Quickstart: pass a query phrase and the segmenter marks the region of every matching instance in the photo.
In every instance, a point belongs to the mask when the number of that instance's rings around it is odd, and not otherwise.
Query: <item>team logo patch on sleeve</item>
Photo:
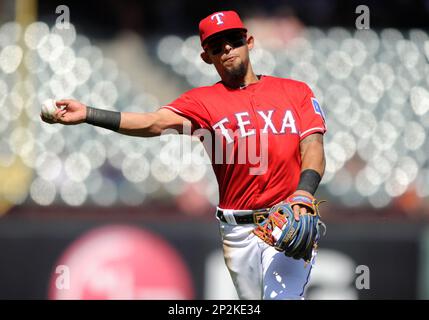
[[[325,116],[324,112],[316,98],[311,97],[313,98],[311,98],[312,103],[315,113],[320,115],[325,122]]]

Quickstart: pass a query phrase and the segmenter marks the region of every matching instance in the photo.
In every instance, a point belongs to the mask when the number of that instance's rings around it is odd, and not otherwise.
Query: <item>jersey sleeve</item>
[[[172,111],[188,119],[192,122],[192,127],[193,131],[201,128],[210,129],[210,115],[203,103],[199,101],[194,97],[192,95],[192,90],[183,94],[178,98],[172,102],[167,105],[162,106],[160,109],[167,109]]]
[[[305,84],[304,94],[304,98],[301,105],[300,116],[300,141],[306,137],[311,134],[316,133],[320,133],[324,134],[327,130],[325,114],[320,104],[309,87]]]

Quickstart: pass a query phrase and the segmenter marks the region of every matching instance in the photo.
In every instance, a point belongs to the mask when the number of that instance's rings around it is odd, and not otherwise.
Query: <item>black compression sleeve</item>
[[[321,180],[321,178],[320,174],[316,171],[312,169],[307,169],[303,171],[302,170],[300,177],[299,186],[298,184],[297,190],[303,190],[308,192],[314,195],[316,191]]]
[[[120,127],[121,113],[119,112],[112,111],[99,109],[87,106],[87,114],[85,122],[92,125],[101,127],[115,131],[118,131]]]

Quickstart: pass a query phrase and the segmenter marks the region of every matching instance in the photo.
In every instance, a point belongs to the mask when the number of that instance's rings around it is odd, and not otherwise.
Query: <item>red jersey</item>
[[[219,186],[219,207],[225,209],[259,209],[269,207],[283,200],[296,190],[299,181],[301,169],[300,141],[310,134],[326,132],[325,118],[322,110],[309,87],[304,82],[262,75],[259,81],[242,88],[232,89],[219,82],[211,86],[197,88],[190,90],[168,105],[163,107],[191,120],[193,131],[209,131],[215,139],[221,139],[223,143],[220,148],[215,149],[215,143],[205,144],[206,149],[212,157],[212,164]],[[248,155],[244,161],[240,161],[239,149],[246,144],[254,144],[246,149],[256,150],[255,155],[261,162],[256,164]],[[222,161],[213,159],[222,151]],[[260,164],[265,161],[265,165]]]

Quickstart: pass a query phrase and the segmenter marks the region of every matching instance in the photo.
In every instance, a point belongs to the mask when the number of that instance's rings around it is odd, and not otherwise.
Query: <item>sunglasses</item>
[[[220,36],[217,36],[213,38],[208,41],[204,48],[209,51],[212,55],[216,55],[222,52],[223,50],[223,46],[225,42],[232,46],[234,48],[240,47],[244,45],[246,42],[246,37],[245,33],[241,32],[235,32],[231,33],[227,33]]]

